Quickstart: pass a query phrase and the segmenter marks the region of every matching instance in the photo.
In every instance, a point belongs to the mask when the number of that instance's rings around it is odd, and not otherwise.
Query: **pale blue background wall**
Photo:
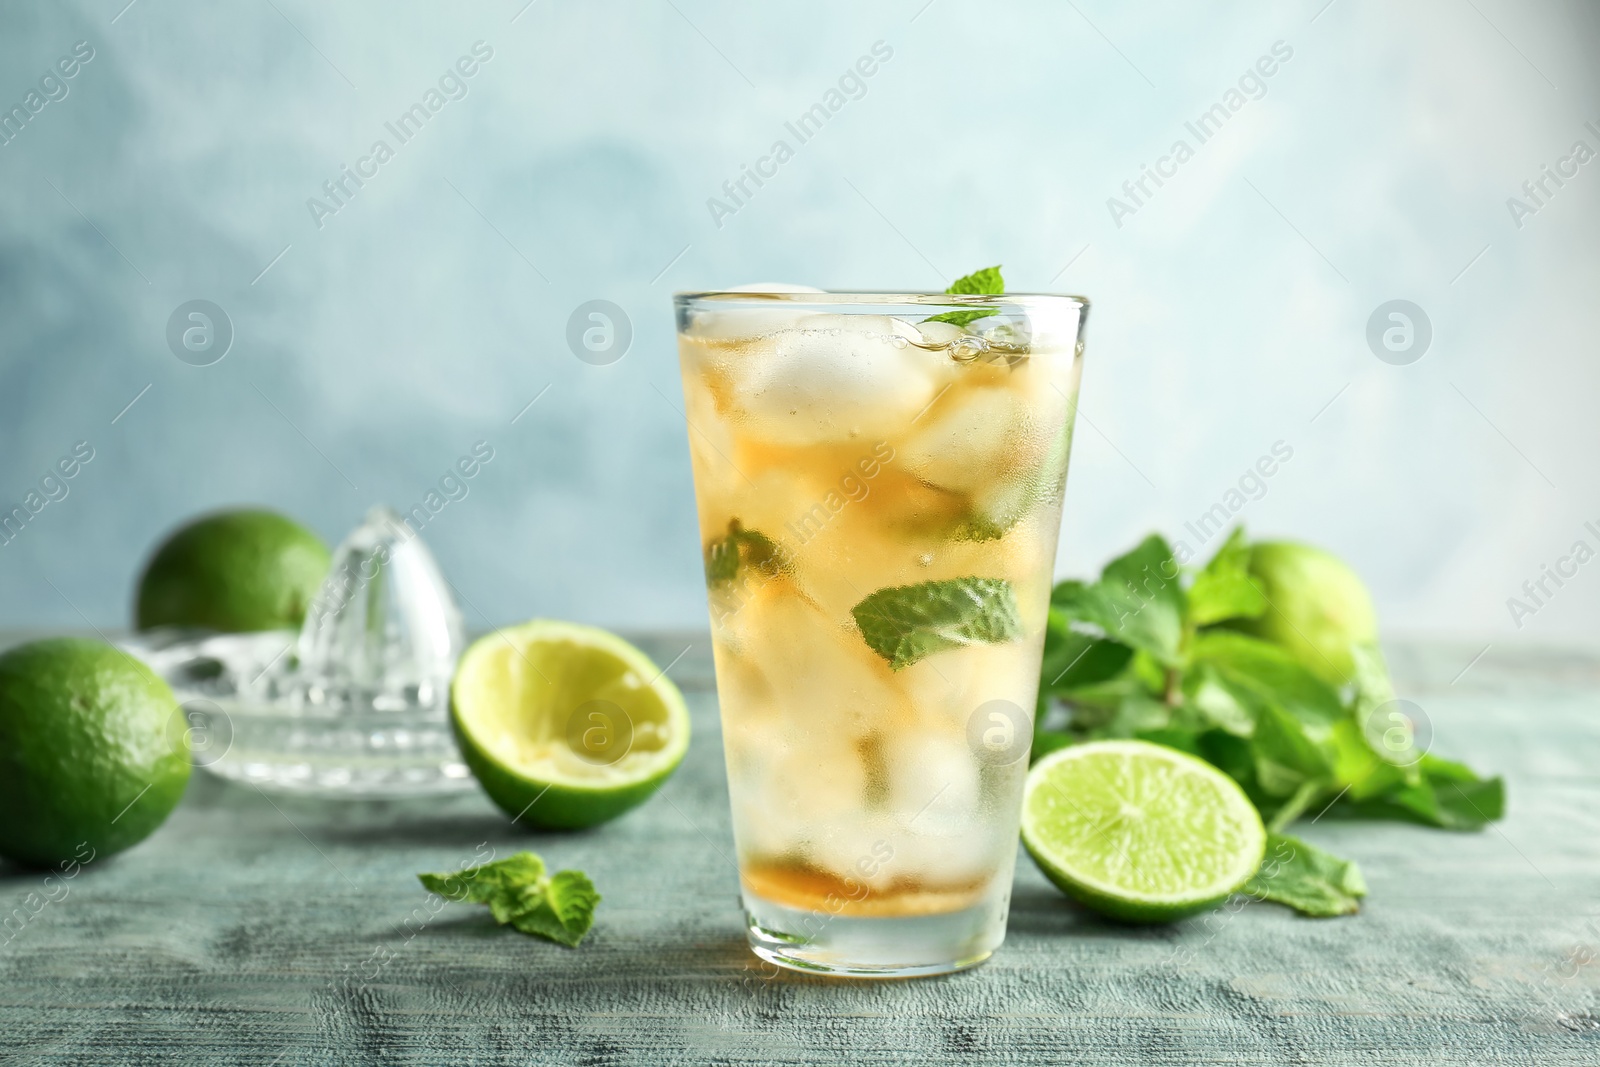
[[[477,625],[548,613],[616,625],[701,624],[704,608],[668,300],[671,290],[780,279],[844,288],[938,288],[969,268],[1002,261],[1014,289],[1083,291],[1096,300],[1061,560],[1062,573],[1084,572],[1155,526],[1177,533],[1280,439],[1295,455],[1242,514],[1256,531],[1317,539],[1351,558],[1375,586],[1390,630],[1591,641],[1600,615],[1600,563],[1591,563],[1517,633],[1504,601],[1600,519],[1595,420],[1600,161],[1588,164],[1518,229],[1505,201],[1580,139],[1600,150],[1596,6],[1575,0],[1187,4],[708,2],[353,4],[96,2],[0,5],[0,102],[9,109],[80,39],[96,56],[0,155],[0,499],[15,500],[79,439],[96,457],[0,555],[0,624],[120,624],[140,558],[172,522],[222,503],[263,502],[295,514],[335,541],[373,500],[408,507],[480,438],[496,458],[425,531]],[[705,203],[880,39],[894,56],[749,203],[718,229]],[[480,39],[494,58],[320,230],[305,204]],[[1144,207],[1115,226],[1105,203],[1281,39],[1294,56]],[[163,338],[173,308],[198,297],[223,306],[238,335],[226,359],[205,368],[179,362]],[[625,307],[636,334],[623,361],[599,368],[574,359],[563,339],[569,313],[594,297]],[[1432,348],[1410,367],[1380,363],[1363,336],[1372,310],[1394,297],[1419,303],[1433,323]]]

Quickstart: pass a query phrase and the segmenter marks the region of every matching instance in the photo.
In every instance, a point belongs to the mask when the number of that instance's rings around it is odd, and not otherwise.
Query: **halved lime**
[[[1088,742],[1053,751],[1032,767],[1026,780],[1021,839],[1042,870],[1063,892],[1087,906],[1111,916],[1131,922],[1169,922],[1213,907],[1244,886],[1262,862],[1267,834],[1258,813],[1239,786],[1219,769],[1184,753],[1145,741]]]
[[[552,620],[535,620],[496,631],[475,641],[460,658],[451,687],[452,722],[465,760],[487,793],[515,821],[544,829],[575,829],[602,823],[642,803],[668,778],[687,750],[691,725],[679,690],[644,653],[619,637],[595,627]]]

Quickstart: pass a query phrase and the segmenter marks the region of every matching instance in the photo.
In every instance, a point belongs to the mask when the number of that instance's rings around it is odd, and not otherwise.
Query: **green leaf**
[[[1246,886],[1245,892],[1256,897],[1284,904],[1305,915],[1317,917],[1329,917],[1356,913],[1359,909],[1359,899],[1367,894],[1367,887],[1358,866],[1288,835],[1270,834],[1262,867]]]
[[[1249,574],[1250,548],[1242,526],[1235,528],[1222,546],[1196,577],[1189,590],[1190,620],[1195,627],[1202,627],[1233,618],[1255,618],[1265,613],[1269,606],[1266,597]]]
[[[1335,751],[1334,776],[1345,790],[1345,799],[1357,801],[1388,793],[1407,784],[1409,770],[1411,781],[1417,780],[1417,773],[1385,760],[1374,750],[1361,727],[1353,717],[1336,725],[1330,737]]]
[[[520,932],[543,937],[569,947],[577,946],[592,926],[595,909],[601,898],[586,875],[579,871],[569,870],[560,872],[537,888],[525,890],[522,899],[523,906],[509,921]]]
[[[786,563],[779,545],[758,531],[745,529],[738,518],[730,519],[727,536],[708,543],[704,551],[704,567],[708,588],[736,579],[741,567],[755,567],[767,578],[774,576]]]
[[[1000,265],[981,269],[958,279],[945,290],[948,295],[999,295],[1005,292]],[[924,321],[945,322],[964,328],[973,321],[996,314],[997,308],[978,308],[973,310],[952,311],[929,317]]]
[[[574,948],[592,926],[595,908],[601,898],[585,874],[567,869],[547,878],[542,858],[526,850],[500,861],[451,873],[418,874],[425,888],[453,901],[487,904],[496,922]]]
[[[1504,780],[1500,776],[1467,782],[1440,780],[1430,775],[1428,779],[1434,790],[1437,809],[1435,823],[1442,828],[1454,830],[1475,830],[1504,817],[1505,807]]]
[[[1049,753],[1076,743],[1078,739],[1072,734],[1067,732],[1041,729],[1035,731],[1034,737],[1030,753],[1030,765]]]
[[[1170,729],[1137,730],[1134,735],[1136,739],[1166,746],[1203,759],[1199,735],[1191,730]]]
[[[866,643],[897,671],[937,652],[978,643],[1005,643],[1022,637],[1023,628],[1010,582],[1003,579],[968,577],[881,589],[867,596],[851,610]]]
[[[1051,607],[1048,616],[1041,671],[1041,687],[1043,691],[1060,694],[1108,680],[1121,672],[1132,658],[1133,650],[1120,643],[1071,630],[1066,613]]]
[[[1310,728],[1318,740],[1325,739],[1334,726],[1346,718],[1346,712],[1336,691],[1277,645],[1233,631],[1215,630],[1196,635],[1191,650],[1193,663],[1211,665],[1224,678],[1283,708]]]
[[[1213,728],[1203,741],[1205,757],[1236,778],[1267,821],[1287,825],[1334,782],[1334,768],[1338,751],[1332,740],[1333,726],[1289,711],[1279,697],[1286,695],[1238,667],[1238,663],[1223,657],[1202,660],[1198,655],[1184,682],[1184,710],[1197,715],[1199,725]],[[1342,712],[1334,700],[1334,714]]]
[[[1082,613],[1090,609],[1085,599],[1089,585],[1081,580],[1067,579],[1059,582],[1053,587],[1050,600],[1052,608],[1060,610],[1070,620],[1075,619],[1087,621]]]
[[[978,308],[978,309],[948,312],[928,317],[923,321],[932,322],[945,322],[964,328],[979,319],[993,316],[998,313],[998,308]]]
[[[1273,797],[1288,797],[1300,790],[1305,783],[1332,779],[1332,763],[1330,753],[1308,735],[1305,724],[1275,704],[1269,703],[1259,707],[1255,731],[1251,743],[1257,780],[1264,792]]]
[[[1465,765],[1413,749],[1401,751],[1415,758],[1398,766],[1391,753],[1380,752],[1373,743],[1370,719],[1396,696],[1383,656],[1376,645],[1358,644],[1352,647],[1354,693],[1349,727],[1340,738],[1339,772],[1350,786],[1338,811],[1340,815],[1381,819],[1398,819],[1451,830],[1476,830],[1504,816],[1506,787],[1499,777],[1483,779]],[[1391,715],[1387,719],[1404,721],[1402,716]]]
[[[1465,765],[1426,754],[1418,762],[1419,780],[1414,784],[1402,784],[1386,793],[1358,801],[1346,797],[1335,812],[1344,817],[1391,819],[1414,822],[1445,829],[1463,831],[1480,829],[1488,823],[1505,817],[1505,782],[1499,777],[1483,779]]]
[[[991,267],[983,268],[957,279],[944,291],[948,294],[957,295],[998,295],[1004,293],[1004,283],[999,264]]]
[[[1355,690],[1357,699],[1375,707],[1395,698],[1395,693],[1381,649],[1374,643],[1356,643],[1351,646]]]
[[[1067,744],[1102,738],[1139,738],[1191,753],[1212,763],[1239,783],[1266,821],[1272,841],[1283,848],[1279,863],[1259,875],[1251,891],[1311,915],[1349,914],[1366,891],[1357,867],[1280,834],[1295,819],[1318,812],[1341,818],[1397,819],[1453,830],[1474,830],[1505,816],[1505,784],[1500,778],[1481,778],[1471,768],[1420,751],[1379,749],[1371,720],[1380,710],[1389,729],[1395,691],[1381,652],[1373,643],[1352,646],[1353,669],[1345,687],[1328,683],[1279,646],[1221,624],[1261,615],[1264,599],[1248,578],[1248,545],[1242,530],[1234,530],[1184,593],[1168,544],[1155,534],[1106,566],[1098,581],[1065,580],[1052,589],[1041,677],[1041,713],[1035,730],[1034,758]]]
[[[1249,737],[1254,733],[1256,722],[1256,702],[1248,697],[1242,700],[1231,683],[1219,674],[1216,668],[1208,664],[1198,664],[1189,673],[1185,684],[1187,703],[1198,712],[1207,725],[1240,737]]]
[[[521,852],[502,860],[450,873],[429,873],[417,875],[425,888],[451,901],[488,904],[512,896],[524,886],[535,883],[544,876],[545,867],[541,858],[532,852]]]
[[[1374,643],[1358,643],[1351,646],[1353,694],[1350,709],[1350,719],[1363,746],[1367,749],[1366,767],[1360,766],[1352,754],[1347,753],[1342,761],[1353,772],[1346,780],[1350,785],[1350,799],[1360,799],[1395,788],[1397,781],[1415,787],[1421,784],[1421,772],[1417,765],[1421,754],[1416,750],[1411,725],[1403,713],[1386,712],[1381,723],[1373,720],[1396,696],[1381,649]],[[1403,747],[1390,747],[1384,744],[1398,727],[1409,744]],[[1373,764],[1384,764],[1396,769],[1390,773]]]
[[[1181,666],[1186,597],[1178,578],[1180,569],[1168,544],[1158,535],[1151,535],[1132,551],[1110,562],[1102,572],[1100,580],[1092,585],[1074,581],[1058,583],[1052,594],[1052,603],[1071,619],[1098,627],[1110,639],[1151,654],[1163,666]]]

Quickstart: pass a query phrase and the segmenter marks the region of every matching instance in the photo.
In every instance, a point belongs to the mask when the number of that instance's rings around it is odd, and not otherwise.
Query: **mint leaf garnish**
[[[945,290],[948,295],[1000,295],[1005,291],[1000,265],[980,269],[958,279]],[[994,315],[998,309],[990,308],[949,312],[930,317],[925,321],[950,323],[963,328],[977,319]]]
[[[595,909],[601,898],[586,875],[571,869],[547,877],[541,857],[526,851],[491,863],[454,872],[418,874],[423,887],[452,901],[487,904],[497,923],[574,948],[591,928]]]
[[[1357,865],[1352,861],[1345,861],[1289,835],[1271,834],[1268,839],[1266,855],[1261,868],[1246,886],[1245,892],[1256,897],[1284,904],[1305,915],[1317,917],[1329,917],[1356,913],[1359,909],[1359,899],[1367,894],[1367,886]]]
[[[880,589],[866,597],[851,610],[867,644],[897,671],[933,653],[976,643],[1005,643],[1021,637],[1023,628],[1011,586],[1005,579],[969,577]]]
[[[784,560],[781,549],[774,541],[758,531],[745,529],[738,518],[730,519],[727,536],[708,543],[704,551],[704,566],[708,588],[736,578],[742,566],[755,567],[766,577],[770,577],[783,567]]]
[[[1004,293],[1004,285],[1000,265],[980,269],[958,279],[945,290],[948,295],[998,295]]]

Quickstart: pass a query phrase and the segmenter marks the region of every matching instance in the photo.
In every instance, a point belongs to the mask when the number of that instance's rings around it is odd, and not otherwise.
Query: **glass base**
[[[855,978],[908,978],[946,974],[974,967],[988,958],[1004,939],[1009,893],[984,899],[959,911],[902,917],[862,917],[798,909],[765,900],[746,890],[743,894],[750,948],[758,956],[778,966],[806,973]]]

